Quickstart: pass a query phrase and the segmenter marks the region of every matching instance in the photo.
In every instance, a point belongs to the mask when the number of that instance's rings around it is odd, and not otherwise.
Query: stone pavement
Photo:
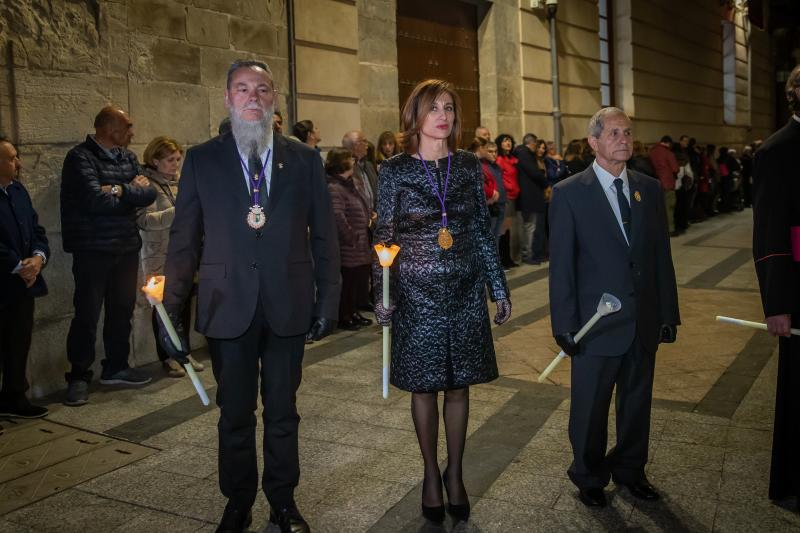
[[[561,364],[545,385],[535,380],[557,351],[549,330],[546,266],[517,268],[509,275],[515,314],[508,324],[494,329],[501,379],[471,389],[471,414],[465,462],[465,481],[474,508],[470,522],[436,528],[419,518],[421,463],[409,411],[409,394],[392,389],[388,401],[380,398],[380,337],[378,327],[337,335],[308,347],[299,399],[302,480],[295,496],[314,532],[462,531],[466,532],[635,531],[800,531],[800,515],[767,499],[777,344],[765,334],[714,322],[717,313],[759,321],[762,317],[750,253],[750,210],[693,226],[688,234],[672,240],[683,322],[676,344],[661,347],[657,360],[648,477],[664,496],[660,502],[642,503],[610,485],[610,507],[600,511],[583,508],[565,472],[571,458],[566,428],[569,409],[569,360]],[[6,433],[0,437],[0,513],[0,532],[213,532],[225,502],[217,489],[216,409],[202,407],[188,381],[162,378],[159,367],[149,367],[156,380],[142,389],[94,388],[88,406],[64,408],[54,396],[48,421],[18,424],[5,420]],[[260,496],[254,510],[253,532],[266,529],[267,505]],[[200,375],[213,394],[213,377],[208,369]],[[92,446],[102,447],[114,460],[105,459]],[[439,459],[447,458],[442,435]],[[56,443],[72,443],[68,452]],[[609,438],[614,439],[613,415]]]

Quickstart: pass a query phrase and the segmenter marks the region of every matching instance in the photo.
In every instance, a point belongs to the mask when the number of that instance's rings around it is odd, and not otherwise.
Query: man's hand
[[[323,317],[316,317],[310,329],[306,335],[306,340],[318,341],[327,336],[335,329],[336,321]]]
[[[142,175],[137,175],[132,181],[131,183],[135,186],[143,188],[146,188],[150,186],[150,182],[148,178]]]
[[[101,191],[107,194],[109,194],[119,198],[123,195],[123,189],[121,185],[101,185]]]
[[[673,343],[676,341],[677,333],[677,326],[670,324],[662,324],[660,330],[660,334],[659,343]]]
[[[500,325],[504,323],[509,319],[511,315],[512,307],[510,299],[498,299],[496,302],[497,311],[494,320],[495,324]]]
[[[187,357],[189,355],[186,349],[189,345],[188,336],[184,331],[180,320],[174,313],[167,313],[170,319],[181,343],[181,348],[174,345],[160,316],[157,314],[159,328],[158,341],[159,344],[169,356],[177,361],[182,365],[189,364]]]
[[[791,330],[791,318],[789,314],[783,314],[767,317],[766,316],[767,331],[773,336],[777,336],[790,337],[791,335],[790,328]]]
[[[499,191],[495,190],[492,195],[490,199],[486,203],[490,205],[496,203],[499,199]]]
[[[396,309],[396,305],[390,305],[390,307],[386,308],[383,306],[382,302],[377,302],[374,306],[374,311],[376,319],[377,324],[383,327],[391,326],[391,319],[393,314]]]
[[[579,350],[579,346],[574,340],[573,333],[563,333],[555,336],[555,340],[558,345],[566,354],[570,356],[574,356],[578,354]]]
[[[30,287],[35,281],[41,270],[43,262],[42,257],[38,255],[34,255],[21,261],[21,268],[18,273],[26,282],[26,286]]]

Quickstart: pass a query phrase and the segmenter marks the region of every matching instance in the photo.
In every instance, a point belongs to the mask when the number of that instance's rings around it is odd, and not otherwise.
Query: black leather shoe
[[[358,331],[361,327],[360,325],[350,320],[340,320],[337,325],[339,329],[350,331]]]
[[[300,513],[296,506],[295,504],[279,509],[271,508],[269,522],[276,525],[280,528],[281,533],[310,533],[309,526]]]
[[[585,505],[589,507],[597,507],[601,508],[606,506],[607,502],[605,494],[602,488],[581,488],[579,491],[579,500]]]
[[[372,325],[373,321],[365,317],[358,313],[354,313],[352,316],[352,322],[364,327]]]
[[[635,498],[643,500],[656,500],[660,498],[659,494],[653,486],[645,479],[631,483],[618,483],[626,487]]]
[[[226,507],[218,528],[216,529],[216,533],[244,533],[252,522],[252,514],[250,508],[245,509],[234,507],[229,503]]]

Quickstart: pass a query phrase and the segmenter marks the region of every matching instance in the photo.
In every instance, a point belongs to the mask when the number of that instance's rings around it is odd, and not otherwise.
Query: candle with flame
[[[394,260],[400,249],[398,245],[395,244],[388,247],[382,244],[378,244],[374,247],[378,257],[379,261],[383,269],[383,299],[382,303],[384,308],[390,307],[390,284],[390,268]],[[389,326],[383,326],[383,371],[382,394],[384,399],[388,398],[389,388],[390,346],[390,330]]]
[[[143,291],[150,305],[154,307],[166,329],[172,343],[178,350],[182,349],[182,344],[178,335],[162,303],[165,281],[165,276],[152,276],[141,290]],[[210,402],[209,398],[199,378],[189,362],[183,365],[193,384],[204,406],[208,406]]]

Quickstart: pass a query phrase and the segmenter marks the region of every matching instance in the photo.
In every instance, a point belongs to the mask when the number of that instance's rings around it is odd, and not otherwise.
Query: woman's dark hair
[[[564,154],[564,160],[568,162],[576,159],[580,159],[583,154],[583,147],[581,141],[578,139],[574,139],[569,142],[566,148]]]
[[[296,137],[302,142],[305,143],[307,142],[308,134],[314,130],[314,126],[312,121],[308,120],[302,120],[293,126],[292,134]]]
[[[447,140],[449,150],[455,153],[460,145],[461,129],[461,104],[460,99],[452,84],[443,80],[429,79],[419,83],[410,94],[402,108],[401,119],[403,134],[403,150],[410,155],[416,154],[419,150],[420,134],[424,122],[436,100],[443,94],[449,94],[453,100],[454,112],[454,120],[451,132]]]
[[[509,155],[513,150],[516,145],[514,138],[509,134],[501,134],[496,137],[495,142],[498,152],[498,156],[502,156]],[[502,147],[502,143],[505,139],[509,139],[511,142],[511,148],[507,153]]]
[[[547,155],[547,143],[544,139],[540,139],[536,141],[535,145],[534,156],[537,158],[535,159],[539,159],[543,160]],[[544,145],[545,149],[544,153],[541,158],[539,158],[538,153],[539,147],[541,146]]]
[[[481,137],[475,137],[468,146],[468,150],[473,153],[477,151],[480,147],[484,147],[488,144],[487,140]]]
[[[381,133],[377,139],[376,150],[376,161],[379,163],[387,159],[382,150],[383,145],[388,141],[392,141],[393,148],[391,156],[397,155],[400,151],[395,134],[391,131],[388,130]]]
[[[328,175],[340,175],[353,167],[354,154],[349,150],[341,147],[333,147],[327,154],[325,164],[325,170]]]

